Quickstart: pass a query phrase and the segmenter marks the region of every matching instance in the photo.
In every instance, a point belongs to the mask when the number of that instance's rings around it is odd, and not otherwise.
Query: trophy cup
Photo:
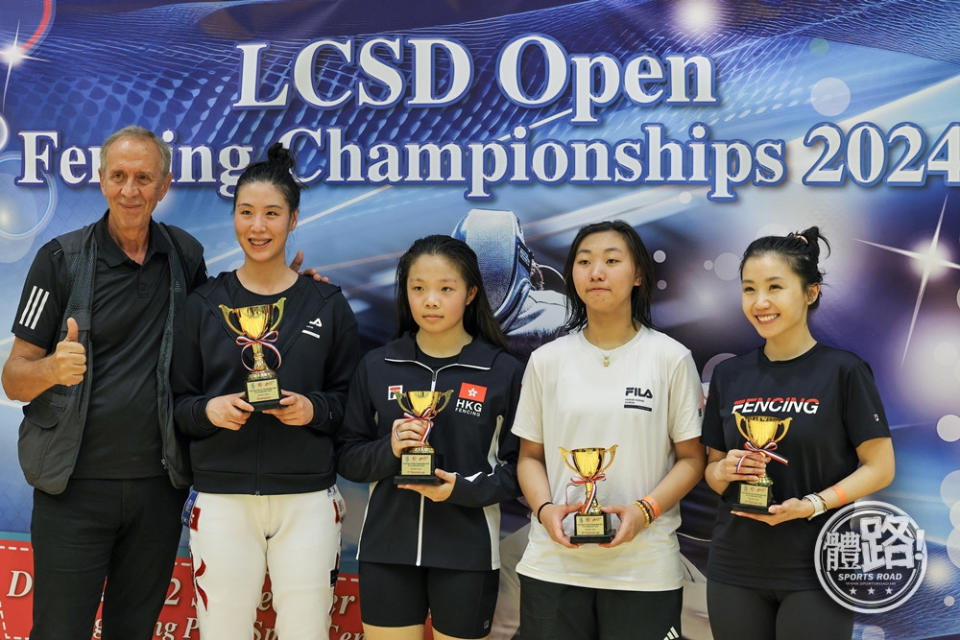
[[[404,451],[401,455],[401,474],[394,477],[394,484],[438,484],[442,481],[434,475],[439,456],[428,443],[428,437],[433,425],[433,420],[447,405],[453,393],[453,389],[444,392],[434,391],[419,391],[397,392],[396,399],[406,418],[410,420],[418,419],[429,423],[420,440],[420,444]]]
[[[574,517],[574,535],[569,537],[573,544],[610,542],[613,538],[615,532],[610,523],[609,514],[602,512],[597,496],[597,482],[605,479],[605,471],[613,462],[618,444],[608,448],[578,448],[571,451],[560,447],[564,463],[572,470],[579,475],[579,479],[572,480],[571,484],[585,486],[585,500],[583,506]],[[607,463],[602,464],[607,453],[609,457]],[[568,456],[573,459],[572,465]]]
[[[268,367],[264,358],[263,347],[272,350],[277,358],[277,368],[281,363],[280,353],[272,343],[276,342],[278,335],[276,328],[280,323],[283,313],[285,298],[281,298],[274,303],[250,306],[233,309],[221,304],[219,308],[228,327],[237,334],[236,344],[241,347],[241,362],[248,372],[245,385],[246,401],[259,411],[278,407],[281,394],[276,372]],[[252,367],[248,366],[242,354],[252,347],[254,361]],[[239,324],[239,329],[233,322],[234,316]]]
[[[786,458],[774,452],[778,447],[777,443],[787,434],[792,417],[780,418],[769,416],[745,416],[733,411],[736,427],[746,440],[745,449],[752,452],[759,452],[783,464],[789,464]],[[757,481],[737,481],[737,501],[732,505],[734,510],[766,514],[770,505],[774,503],[772,488],[774,482],[765,472]]]

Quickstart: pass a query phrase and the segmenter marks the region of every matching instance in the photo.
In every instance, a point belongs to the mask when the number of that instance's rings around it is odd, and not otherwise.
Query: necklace
[[[606,368],[610,366],[611,358],[613,352],[634,339],[638,332],[636,332],[626,340],[623,342],[614,346],[608,350],[605,350],[589,340],[586,330],[581,334],[586,343],[588,344],[600,354],[602,358],[603,366]]]

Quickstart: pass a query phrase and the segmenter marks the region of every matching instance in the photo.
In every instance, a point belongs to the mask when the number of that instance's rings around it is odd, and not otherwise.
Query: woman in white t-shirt
[[[678,502],[702,477],[706,454],[699,440],[703,402],[701,385],[691,354],[683,345],[652,328],[650,309],[653,263],[637,232],[624,221],[594,223],[581,229],[574,240],[564,267],[568,305],[567,334],[533,352],[526,370],[513,431],[521,440],[518,472],[521,488],[533,511],[529,544],[517,569],[521,577],[521,630],[524,640],[591,640],[680,638],[682,566],[675,533],[680,521]],[[574,512],[584,510],[594,501],[584,493],[591,486],[616,533],[609,542],[574,544]],[[601,463],[610,467],[585,478],[565,465],[563,449],[607,448]]]

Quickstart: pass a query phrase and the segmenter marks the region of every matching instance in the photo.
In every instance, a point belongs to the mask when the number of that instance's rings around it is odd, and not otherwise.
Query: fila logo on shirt
[[[321,337],[316,331],[320,329],[323,325],[321,318],[317,317],[311,321],[307,324],[307,328],[302,329],[302,333],[304,333],[318,339]]]
[[[397,400],[398,394],[403,392],[403,385],[390,385],[387,389],[387,400]]]
[[[653,396],[652,391],[648,388],[638,386],[636,387],[626,387],[624,399],[624,408],[633,409],[638,409],[646,411],[652,411],[653,407]]]
[[[735,400],[731,410],[746,415],[758,413],[803,413],[812,415],[817,413],[820,404],[818,398],[804,398],[778,396],[779,397],[758,397]]]
[[[50,292],[36,286],[33,286],[28,300],[18,321],[18,323],[31,330],[35,330],[40,316],[48,299]]]
[[[454,409],[456,412],[477,417],[481,416],[487,391],[487,387],[471,383],[463,382],[461,385]]]

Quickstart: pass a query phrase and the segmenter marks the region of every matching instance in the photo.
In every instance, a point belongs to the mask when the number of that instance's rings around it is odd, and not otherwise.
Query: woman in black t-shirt
[[[814,546],[825,512],[888,486],[894,475],[894,455],[885,414],[869,366],[855,354],[816,343],[808,327],[808,315],[819,303],[822,274],[818,267],[820,234],[817,226],[800,233],[758,238],[746,249],[740,266],[743,312],[765,342],[760,349],[720,363],[713,373],[703,427],[703,442],[710,447],[706,481],[724,500],[715,526],[708,570],[708,610],[715,640],[850,639],[854,614],[833,602],[820,588],[814,569]],[[774,486],[766,488],[739,483],[760,480],[767,473]]]

